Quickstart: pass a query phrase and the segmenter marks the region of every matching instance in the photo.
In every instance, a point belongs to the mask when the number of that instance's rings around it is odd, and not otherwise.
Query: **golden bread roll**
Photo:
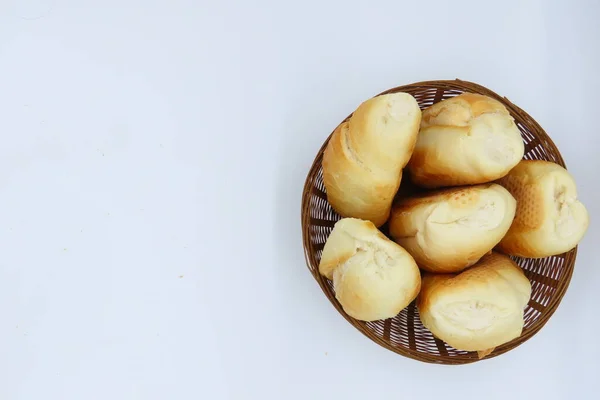
[[[394,205],[389,222],[389,229],[391,237],[411,254],[422,269],[432,272],[456,272],[471,266],[497,245],[508,230],[513,220],[516,209],[516,202],[509,192],[499,184],[487,184],[440,190],[402,199]]]
[[[484,257],[472,267],[458,274],[424,274],[422,282],[422,288],[417,300],[417,305],[422,323],[433,335],[459,350],[480,352],[480,357],[488,354],[496,347],[522,335],[524,310],[531,296],[531,284],[522,271],[508,256],[493,252]]]
[[[423,111],[420,130],[415,148],[407,169],[413,181],[419,186],[430,188],[478,184],[492,181],[505,176],[524,156],[524,145],[520,132],[508,111],[501,103],[489,97],[477,94],[466,93],[437,103]]]
[[[402,175],[402,170],[408,162],[415,144],[421,117],[421,112],[415,99],[407,93],[395,93],[375,97],[366,101],[359,106],[348,121],[340,125],[334,132],[324,152],[322,164],[323,170],[323,179],[329,203],[342,217],[352,217],[371,221],[377,226],[383,225],[388,218],[393,199],[399,187]]]
[[[561,166],[552,162],[537,160],[523,160],[503,178],[497,182],[505,187],[517,199],[517,209],[514,221],[507,234],[498,245],[498,250],[510,255],[532,258],[546,257],[563,253],[575,248],[584,235],[589,225],[589,217],[586,208],[577,198],[577,188],[572,176]]]
[[[352,218],[344,218],[336,223],[324,247],[319,267],[320,274],[333,281],[336,298],[347,314],[358,320],[371,321],[394,317],[416,297],[420,289],[420,272],[413,258],[400,246],[387,238],[371,222]]]

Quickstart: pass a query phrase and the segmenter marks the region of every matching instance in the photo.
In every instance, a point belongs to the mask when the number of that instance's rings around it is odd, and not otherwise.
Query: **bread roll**
[[[524,145],[520,132],[506,108],[499,102],[491,98],[475,94],[466,93],[437,103],[423,111],[420,130],[414,152],[407,169],[412,179],[417,185],[428,188],[435,188],[451,186],[469,185],[489,182],[502,177],[521,160],[524,154]]]
[[[336,297],[346,313],[357,320],[372,321],[394,317],[416,297],[420,288],[420,272],[414,260],[402,247],[385,237],[371,222],[346,217],[336,223],[324,247],[318,271],[333,282]]]
[[[440,190],[402,199],[393,208],[389,222],[390,236],[411,254],[422,269],[433,272],[457,272],[476,263],[481,257],[496,246],[509,229],[515,214],[516,206],[515,200],[508,191],[499,185],[494,183]]]
[[[415,144],[421,116],[421,112],[415,99],[407,93],[395,93],[375,97],[366,101],[359,106],[350,119],[335,130],[325,150],[322,163],[323,171],[323,179],[329,203],[342,217],[352,217],[371,221],[377,226],[383,225],[389,216],[392,201],[399,187],[402,175],[402,170],[408,162]]]
[[[417,305],[422,323],[433,335],[459,350],[480,352],[480,357],[490,353],[496,347],[522,335],[524,310],[531,296],[531,284],[522,271],[509,257],[494,252],[485,256],[471,268],[458,274],[425,274],[422,281],[422,288],[417,300]]]
[[[568,173],[566,169],[552,162],[537,160],[523,160],[508,175],[497,182],[504,186],[517,200],[517,209],[515,218],[507,234],[498,245],[498,250],[510,255],[532,258],[546,257],[564,253],[574,248],[580,241],[588,228],[589,218],[586,208],[577,198],[577,188],[572,176]]]

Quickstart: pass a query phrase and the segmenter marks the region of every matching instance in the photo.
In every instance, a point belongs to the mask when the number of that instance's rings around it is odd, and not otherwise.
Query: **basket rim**
[[[317,282],[322,291],[339,313],[353,326],[372,341],[389,350],[401,355],[421,362],[444,365],[462,365],[490,359],[502,355],[526,342],[541,330],[557,310],[570,284],[574,268],[578,247],[556,257],[564,257],[565,273],[561,277],[556,291],[533,324],[518,337],[497,347],[491,354],[481,360],[476,357],[465,358],[454,356],[436,356],[408,348],[397,346],[392,346],[378,336],[369,334],[370,330],[365,328],[362,321],[358,321],[346,314],[337,300],[329,295],[324,278],[318,272],[318,265],[313,265],[310,259],[313,246],[309,235],[310,217],[310,197],[316,174],[321,167],[323,153],[329,142],[336,126],[321,145],[306,176],[301,203],[301,223],[305,261],[310,273]],[[553,149],[556,158],[554,162],[566,168],[566,164],[556,145],[542,127],[526,112],[508,99],[479,84],[457,78],[453,80],[426,80],[390,88],[372,96],[375,97],[389,93],[400,92],[413,88],[442,89],[466,92],[471,88],[498,100],[507,107],[511,115],[516,115],[536,132],[540,132],[543,137],[535,137],[545,145]],[[349,119],[353,113],[351,113],[338,124],[338,126]]]

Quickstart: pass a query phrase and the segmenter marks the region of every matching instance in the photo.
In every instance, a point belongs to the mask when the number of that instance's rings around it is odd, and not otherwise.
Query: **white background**
[[[0,0],[0,400],[239,399],[356,399],[375,398],[596,399],[600,367],[597,248],[600,236],[600,135],[597,122],[600,111],[600,3],[596,1],[341,1],[56,0]],[[336,124],[365,99],[387,88],[422,80],[455,78],[476,81],[506,96],[536,118],[558,144],[591,214],[592,224],[581,246],[571,286],[556,314],[539,334],[518,348],[498,358],[462,367],[433,366],[406,359],[375,345],[348,324],[328,302],[306,268],[301,244],[300,199],[305,176],[317,150]]]

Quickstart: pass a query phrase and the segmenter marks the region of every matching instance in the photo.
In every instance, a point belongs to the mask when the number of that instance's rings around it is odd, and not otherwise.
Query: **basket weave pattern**
[[[324,245],[335,223],[341,218],[332,208],[328,201],[323,181],[321,164],[324,151],[331,136],[331,134],[319,151],[307,176],[302,199],[302,219],[303,241],[308,268],[330,301],[349,323],[375,342],[394,352],[420,361],[442,364],[463,364],[478,361],[477,352],[458,351],[435,337],[422,325],[414,301],[394,318],[372,322],[358,321],[347,315],[335,298],[332,282],[319,274],[318,267]],[[487,358],[495,357],[516,347],[530,338],[542,328],[557,308],[568,286],[572,275],[577,248],[561,255],[539,259],[512,257],[523,269],[532,285],[532,296],[525,311],[523,332],[520,337],[496,348]],[[414,96],[422,110],[439,101],[467,92],[478,93],[492,97],[503,103],[514,118],[525,144],[525,159],[536,159],[552,161],[564,167],[564,162],[556,146],[540,126],[525,112],[506,99],[486,88],[470,82],[455,80],[451,81],[427,81],[394,88],[382,93],[406,92]]]

